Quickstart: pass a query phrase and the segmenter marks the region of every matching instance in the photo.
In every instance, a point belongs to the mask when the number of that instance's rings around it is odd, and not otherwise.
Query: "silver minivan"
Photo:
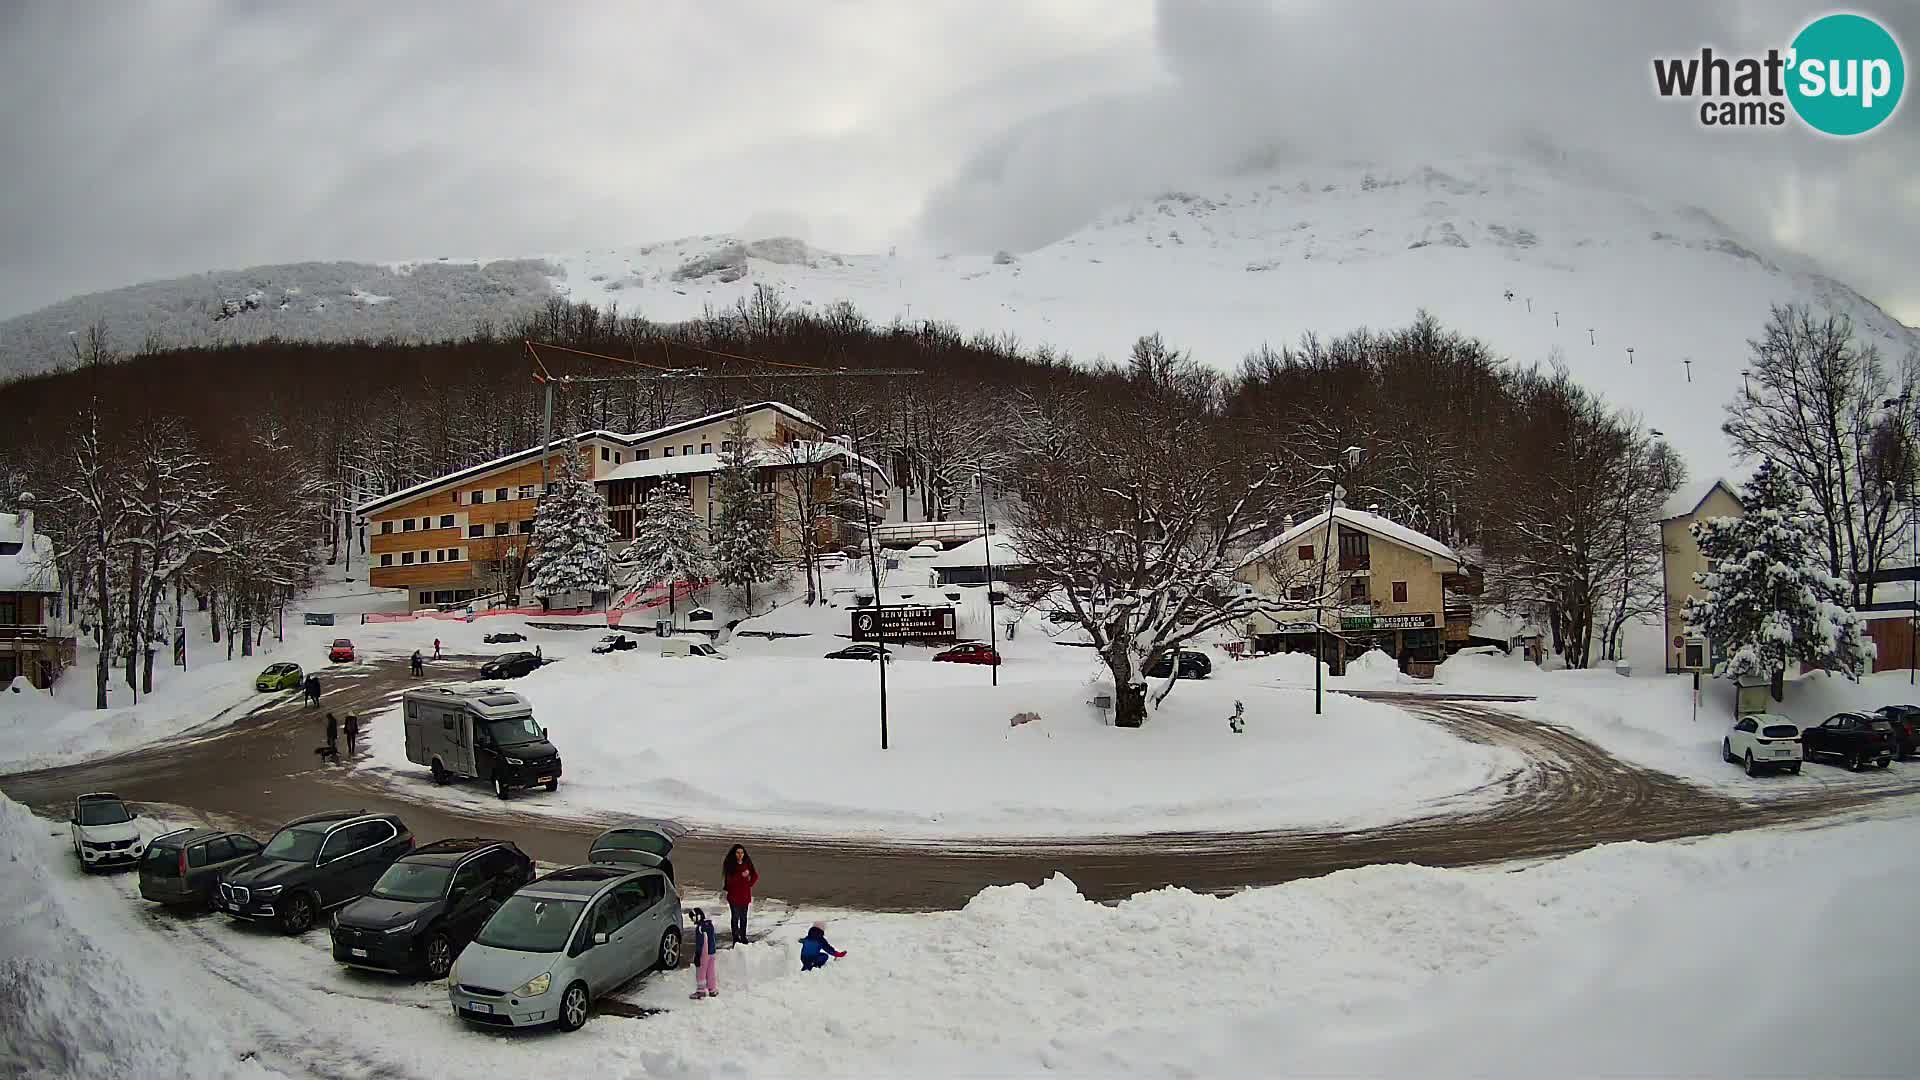
[[[449,1001],[459,1019],[482,1026],[519,1027],[555,1024],[572,1032],[585,1024],[594,1000],[655,967],[670,970],[680,966],[683,936],[681,905],[668,857],[673,841],[663,830],[631,825],[609,830],[593,843],[588,864],[556,871],[529,882],[501,905],[458,958],[448,976]]]

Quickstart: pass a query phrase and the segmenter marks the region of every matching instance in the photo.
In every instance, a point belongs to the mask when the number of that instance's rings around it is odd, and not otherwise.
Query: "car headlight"
[[[404,933],[412,930],[416,925],[418,921],[417,919],[386,929],[383,933],[390,935]]]
[[[506,764],[517,766],[525,764],[525,760],[510,756],[505,756],[503,759]]]
[[[255,897],[266,898],[274,896],[278,894],[283,890],[284,886],[278,885],[273,885],[255,889],[251,892]]]
[[[546,993],[551,984],[551,972],[537,976],[513,991],[513,996],[520,997],[536,997]]]

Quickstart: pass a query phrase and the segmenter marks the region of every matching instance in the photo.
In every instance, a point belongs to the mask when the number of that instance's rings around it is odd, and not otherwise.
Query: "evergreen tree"
[[[614,539],[604,501],[583,472],[577,449],[569,444],[554,490],[541,501],[536,516],[532,543],[534,550],[528,560],[535,594],[544,597],[575,591],[598,592],[609,591],[609,546]]]
[[[715,577],[744,598],[747,616],[753,615],[753,586],[774,577],[774,543],[771,508],[767,497],[756,488],[754,464],[755,455],[744,421],[731,426],[721,456],[722,467],[717,486],[719,504],[712,536]]]
[[[1704,519],[1690,529],[1708,563],[1708,571],[1694,575],[1707,597],[1686,604],[1689,632],[1702,633],[1725,652],[1713,672],[1724,677],[1767,677],[1774,682],[1776,701],[1789,660],[1856,678],[1871,666],[1875,650],[1857,613],[1845,606],[1850,585],[1827,570],[1818,510],[1793,478],[1769,460],[1764,461],[1744,492],[1745,516]]]
[[[714,572],[708,548],[705,524],[693,511],[688,490],[672,481],[665,481],[649,492],[637,515],[635,537],[629,552],[640,568],[640,580],[668,586],[670,615],[676,611],[674,590],[679,584],[697,585],[711,578]]]

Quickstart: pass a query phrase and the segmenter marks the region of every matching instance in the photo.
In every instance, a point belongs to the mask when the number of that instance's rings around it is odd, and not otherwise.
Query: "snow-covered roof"
[[[873,460],[857,455],[841,444],[827,441],[801,441],[776,447],[761,447],[750,455],[755,468],[768,468],[786,465],[818,463],[843,458],[874,471],[883,483],[889,483],[885,469]],[[654,457],[625,463],[596,478],[596,483],[668,476],[686,476],[716,473],[724,469],[724,455],[717,453]]]
[[[0,553],[0,592],[29,592],[56,593],[61,590],[51,538],[36,531],[29,541],[24,532],[20,515],[0,512],[0,552],[13,552],[9,554]]]
[[[1380,515],[1341,506],[1334,509],[1333,516],[1339,524],[1363,531],[1404,547],[1424,553],[1434,558],[1456,563],[1460,561],[1455,552],[1446,545],[1413,529],[1398,524]],[[1259,546],[1242,561],[1243,566],[1260,560],[1327,525],[1328,515],[1323,512],[1298,524]]]
[[[1736,503],[1740,502],[1737,490],[1723,478],[1717,476],[1691,482],[1680,487],[1664,504],[1659,521],[1666,521],[1687,516],[1695,512],[1716,488],[1724,489]]]
[[[582,432],[572,438],[577,440],[598,439],[626,446],[674,435],[682,431],[763,409],[772,409],[821,431],[821,425],[807,414],[782,402],[764,401],[697,417],[640,433],[625,434],[599,429]],[[535,446],[410,486],[359,505],[355,510],[360,515],[481,476],[541,455],[541,447]],[[565,449],[570,439],[555,439],[546,446],[549,453]]]
[[[988,536],[980,537],[946,551],[927,561],[926,565],[936,569],[985,567],[989,553],[994,567],[1024,565],[1028,562],[1018,551],[1013,539],[1006,533],[997,530]]]

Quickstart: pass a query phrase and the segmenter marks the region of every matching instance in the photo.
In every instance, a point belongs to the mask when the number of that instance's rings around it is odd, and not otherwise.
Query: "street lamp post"
[[[997,672],[998,666],[996,613],[994,609],[994,579],[991,558],[992,527],[986,501],[984,472],[976,468],[976,479],[983,530],[982,538],[987,580],[987,618],[990,641],[990,650],[994,662],[989,664],[992,686],[997,687]]]
[[[1340,467],[1336,464],[1320,468],[1329,474],[1330,485],[1325,539],[1320,554],[1320,580],[1316,595],[1315,644],[1315,715],[1323,713],[1323,643],[1327,632],[1324,622],[1325,616],[1326,582],[1328,566],[1333,556],[1335,509],[1344,492],[1335,475]],[[1361,454],[1360,447],[1349,447],[1342,453],[1347,465],[1350,469],[1357,465]]]
[[[1909,414],[1912,398],[1909,391],[1899,397],[1883,400],[1883,407],[1900,409],[1904,448],[1903,460],[1909,478],[1909,502],[1908,509],[1910,545],[1908,570],[1913,591],[1909,619],[1909,674],[1911,687],[1920,677],[1920,514],[1916,514],[1916,480],[1920,480],[1914,468],[1914,440]],[[1873,599],[1870,591],[1867,599],[1871,603]]]
[[[885,647],[883,602],[881,592],[881,582],[872,510],[873,495],[869,486],[868,463],[860,430],[856,428],[852,442],[854,453],[858,457],[862,487],[863,512],[867,526],[867,544],[874,595],[874,631],[879,654],[876,664],[879,679],[880,743],[882,750],[889,749],[888,712],[886,670],[889,659]]]

